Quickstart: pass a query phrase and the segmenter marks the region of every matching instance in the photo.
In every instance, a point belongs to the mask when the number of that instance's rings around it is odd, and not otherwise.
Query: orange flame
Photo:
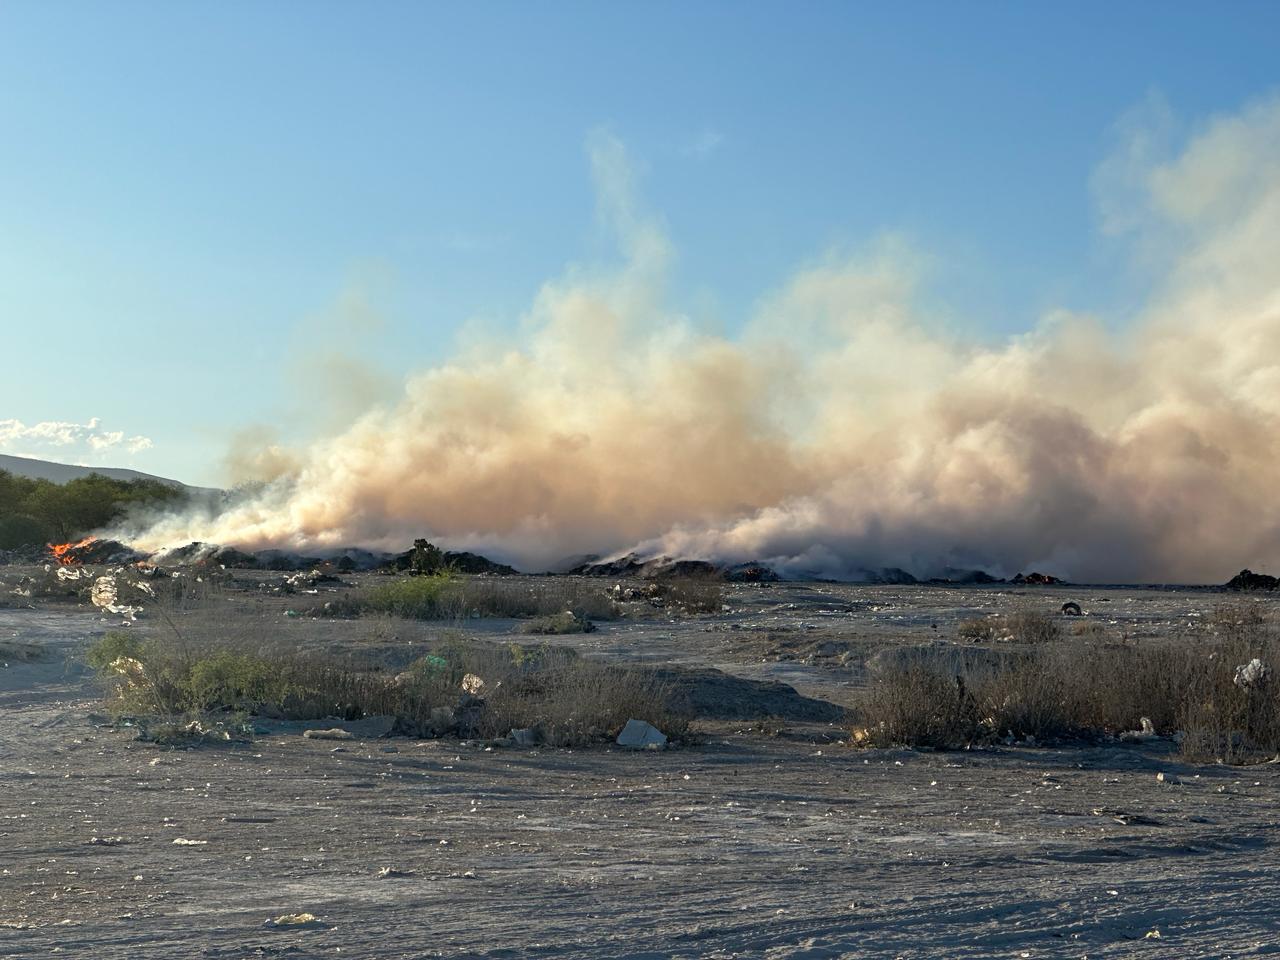
[[[73,552],[96,542],[97,538],[92,535],[77,542],[60,544],[47,544],[57,562],[63,565],[75,565],[81,561]]]

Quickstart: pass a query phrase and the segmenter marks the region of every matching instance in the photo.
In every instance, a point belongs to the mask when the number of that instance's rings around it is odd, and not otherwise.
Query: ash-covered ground
[[[0,955],[18,957],[701,957],[1238,957],[1280,952],[1279,778],[1275,764],[1238,767],[1186,764],[1168,740],[933,752],[855,749],[842,713],[880,662],[961,645],[960,624],[988,614],[1080,603],[1086,622],[1121,641],[1192,630],[1224,598],[1210,591],[1124,588],[879,586],[777,583],[726,585],[723,612],[691,615],[638,602],[591,633],[546,637],[590,656],[651,665],[686,683],[696,712],[692,738],[663,752],[632,752],[613,746],[523,749],[455,739],[310,740],[286,723],[250,742],[180,748],[140,742],[105,713],[100,686],[82,661],[86,646],[121,622],[75,597],[9,597],[0,624]],[[407,660],[443,631],[525,640],[514,620],[412,621],[383,617],[320,620],[304,612],[373,578],[361,573],[291,593],[274,591],[281,574],[236,570],[231,580],[192,603],[143,614],[127,630],[212,635]],[[303,927],[264,926],[270,918],[304,912],[316,919]],[[33,571],[0,570],[9,581]]]

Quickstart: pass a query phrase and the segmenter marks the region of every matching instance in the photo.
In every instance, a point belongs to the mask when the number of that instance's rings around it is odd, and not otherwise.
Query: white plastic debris
[[[303,929],[323,926],[316,916],[308,912],[298,912],[300,913],[284,914],[266,921],[263,926],[270,929]]]
[[[329,729],[308,729],[303,732],[303,737],[308,739],[331,740],[350,740],[354,739],[354,735],[349,731],[338,728],[331,728]]]
[[[476,674],[468,673],[463,677],[461,685],[463,691],[473,696],[479,696],[485,685],[484,680]]]
[[[1140,719],[1140,730],[1123,731],[1119,736],[1122,741],[1129,742],[1142,742],[1154,739],[1157,735],[1156,731],[1152,722],[1147,716]]]
[[[1270,678],[1270,669],[1259,658],[1253,658],[1246,664],[1237,666],[1234,677],[1234,684],[1241,689],[1252,689],[1262,685]]]
[[[141,612],[141,607],[118,603],[118,585],[114,575],[103,575],[96,579],[91,590],[91,600],[93,604],[108,613],[125,616],[129,619],[136,619],[137,614]]]
[[[660,749],[666,745],[667,737],[655,727],[647,722],[636,719],[629,719],[617,738],[616,743],[621,746],[637,749]]]

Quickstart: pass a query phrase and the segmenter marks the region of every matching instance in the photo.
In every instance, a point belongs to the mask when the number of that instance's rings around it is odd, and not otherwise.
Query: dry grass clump
[[[1275,756],[1280,750],[1280,642],[1275,626],[1258,606],[1217,610],[1203,633],[1141,644],[1118,644],[1089,640],[1046,640],[999,658],[959,658],[944,651],[931,660],[923,655],[872,658],[880,670],[860,704],[861,722],[854,739],[871,744],[955,748],[1009,738],[1037,740],[1115,735],[1139,729],[1145,716],[1161,735],[1177,735],[1187,759],[1242,762]]]
[[[668,607],[676,607],[686,613],[695,614],[717,614],[723,611],[725,588],[724,583],[709,577],[678,577],[662,581],[661,596]]]
[[[672,690],[645,672],[580,659],[571,649],[549,646],[504,645],[457,637],[448,638],[397,674],[355,658],[288,650],[263,653],[232,645],[192,647],[116,631],[90,646],[85,659],[104,677],[113,713],[140,720],[144,726],[171,730],[243,727],[242,718],[257,717],[311,720],[393,716],[399,731],[421,737],[454,733],[463,736],[498,737],[513,729],[532,728],[550,745],[572,745],[611,738],[632,717],[648,720],[675,737],[688,727]]]
[[[554,616],[568,611],[578,618],[600,620],[615,619],[619,614],[617,606],[596,584],[565,578],[549,578],[531,583],[527,580],[512,580],[441,573],[402,579],[376,586],[365,593],[348,599],[341,613],[348,616],[352,608],[413,619],[463,619],[477,617],[539,617]]]
[[[0,665],[4,665],[10,662],[27,663],[35,662],[44,659],[48,652],[42,645],[21,641],[0,641]]]
[[[558,614],[536,618],[521,625],[521,632],[534,635],[560,635],[595,632],[596,626],[587,618],[578,616],[570,611],[565,611]]]
[[[996,641],[1000,636],[995,619],[988,617],[975,617],[964,620],[958,625],[957,632],[959,639],[973,643],[988,643]]]
[[[1058,640],[1061,634],[1057,620],[1053,617],[1038,611],[1023,610],[1011,614],[1007,619],[1007,628],[1012,640],[1027,644],[1047,644]]]

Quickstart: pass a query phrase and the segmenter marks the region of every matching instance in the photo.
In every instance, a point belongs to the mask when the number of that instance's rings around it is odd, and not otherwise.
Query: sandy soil
[[[784,722],[765,735],[745,720],[702,719],[700,742],[662,753],[493,749],[453,741],[371,740],[335,744],[281,732],[248,744],[178,750],[140,743],[110,726],[77,651],[111,625],[82,608],[57,603],[0,611],[0,644],[39,644],[44,656],[0,666],[0,957],[238,957],[1239,957],[1280,952],[1277,767],[1189,766],[1174,757],[1171,744],[1006,749],[945,754],[854,750],[840,744],[838,723]],[[1221,597],[1196,591],[948,589],[779,585],[734,588],[722,617],[629,619],[565,641],[596,655],[722,669],[743,679],[792,680],[806,695],[841,702],[863,680],[867,656],[885,645],[931,645],[976,612],[1076,599],[1120,633],[1167,632],[1204,615]],[[234,595],[219,616],[225,629],[272,629],[282,636],[390,647],[421,642],[437,625],[313,622],[284,618],[280,601]],[[299,911],[319,918],[306,929],[269,929],[264,920]],[[471,622],[466,628],[500,633],[512,624]]]

